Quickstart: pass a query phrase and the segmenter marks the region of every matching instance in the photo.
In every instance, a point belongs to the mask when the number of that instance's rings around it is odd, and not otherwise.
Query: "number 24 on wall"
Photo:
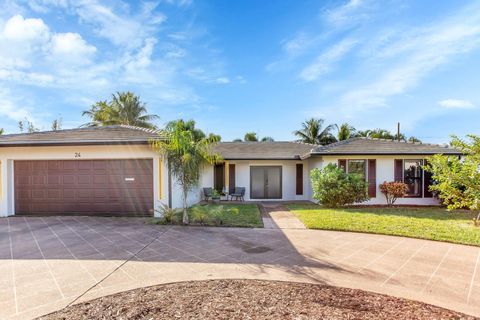
[[[81,157],[81,153],[79,152],[75,152],[74,158],[75,157],[76,158],[80,158]]]

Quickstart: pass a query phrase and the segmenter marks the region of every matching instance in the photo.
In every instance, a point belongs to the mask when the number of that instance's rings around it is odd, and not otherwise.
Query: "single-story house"
[[[170,174],[166,160],[149,146],[150,139],[162,139],[155,131],[129,126],[107,126],[0,136],[0,216],[31,214],[145,215],[150,217],[162,202],[176,208],[181,206],[181,193],[174,177]],[[385,181],[403,181],[409,185],[409,196],[398,200],[398,204],[431,205],[439,204],[427,189],[431,178],[420,168],[426,159],[433,154],[461,155],[459,151],[449,147],[435,145],[360,138],[356,138],[324,146],[320,146],[296,142],[223,142],[216,145],[214,149],[225,160],[219,164],[206,166],[202,172],[199,186],[189,194],[188,203],[193,204],[201,200],[203,187],[213,187],[219,190],[232,190],[236,187],[245,187],[245,201],[274,201],[313,200],[309,177],[310,170],[323,167],[329,163],[335,163],[349,172],[362,173],[369,182],[368,192],[371,199],[365,204],[385,204],[385,199],[379,190],[379,184]]]

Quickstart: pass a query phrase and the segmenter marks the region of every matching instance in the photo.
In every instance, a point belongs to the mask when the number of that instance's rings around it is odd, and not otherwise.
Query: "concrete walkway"
[[[480,248],[397,237],[341,232],[294,229],[269,229],[174,227],[147,225],[141,220],[126,218],[62,217],[27,218],[0,218],[0,319],[28,319],[60,309],[75,301],[79,302],[126,290],[169,282],[229,278],[265,279],[321,283],[367,290],[421,301],[480,316]]]
[[[270,203],[266,202],[259,205],[262,215],[262,219],[264,224],[264,228],[269,229],[306,229],[303,223],[286,208],[283,204],[279,203]]]

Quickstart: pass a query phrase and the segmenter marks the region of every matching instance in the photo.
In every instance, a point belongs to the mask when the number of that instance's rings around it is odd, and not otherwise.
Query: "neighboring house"
[[[162,203],[177,207],[181,207],[181,191],[168,171],[168,163],[150,148],[149,139],[162,139],[155,131],[129,126],[109,126],[0,136],[0,216],[19,214],[80,214],[103,215],[153,215],[153,211]],[[233,142],[219,143],[214,149],[225,158],[222,164],[207,166],[203,172],[199,188],[191,192],[187,203],[192,204],[201,200],[201,187],[214,187],[220,190],[229,190],[236,186],[246,188],[245,200],[312,200],[309,176],[310,169],[323,167],[328,163],[336,163],[349,172],[362,172],[369,181],[370,204],[382,204],[386,201],[377,186],[383,181],[402,180],[409,184],[410,196],[406,198],[397,200],[399,204],[438,204],[427,190],[429,178],[420,167],[426,157],[438,153],[460,155],[457,150],[440,146],[358,138],[326,146],[318,146],[294,142]]]

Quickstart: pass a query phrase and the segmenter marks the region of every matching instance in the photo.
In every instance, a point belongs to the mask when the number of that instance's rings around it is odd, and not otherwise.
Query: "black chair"
[[[235,187],[235,188],[234,192],[230,194],[231,199],[233,200],[235,197],[235,200],[239,200],[244,201],[245,189],[247,188],[243,187]]]
[[[203,188],[203,192],[204,200],[208,201],[208,200],[212,198],[213,192],[213,188],[207,187],[205,188]]]

